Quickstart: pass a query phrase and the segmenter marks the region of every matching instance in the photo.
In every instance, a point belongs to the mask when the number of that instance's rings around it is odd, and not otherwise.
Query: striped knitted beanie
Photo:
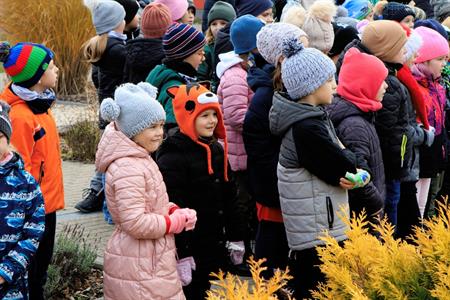
[[[0,45],[0,60],[3,64],[5,71],[11,78],[12,82],[22,87],[29,88],[37,84],[47,69],[50,62],[53,58],[54,55],[52,51],[44,46],[39,44],[29,43],[18,43],[12,48],[8,42],[2,42]]]
[[[186,58],[197,51],[205,46],[206,42],[204,35],[189,24],[174,23],[174,24],[170,26],[163,38],[163,48],[165,55],[168,60],[182,60]]]

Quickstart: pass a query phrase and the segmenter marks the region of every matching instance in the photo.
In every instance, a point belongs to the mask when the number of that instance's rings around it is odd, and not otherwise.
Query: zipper
[[[329,228],[329,229],[333,229],[334,217],[334,212],[332,202],[330,197],[326,197],[327,215],[328,222]]]
[[[405,155],[406,151],[407,139],[408,141],[406,134],[403,134],[402,137],[401,148],[401,152],[400,154],[401,158],[401,162],[400,167],[403,168]]]
[[[40,185],[44,176],[44,161],[41,161],[40,167],[39,170],[39,175],[38,184]]]

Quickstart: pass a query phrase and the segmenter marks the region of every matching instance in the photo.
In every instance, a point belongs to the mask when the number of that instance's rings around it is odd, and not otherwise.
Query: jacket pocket
[[[328,225],[330,230],[333,229],[334,219],[334,211],[332,202],[330,197],[326,197],[326,201],[327,215]]]
[[[44,175],[44,161],[41,161],[40,165],[39,172],[38,184],[40,185],[43,179]]]

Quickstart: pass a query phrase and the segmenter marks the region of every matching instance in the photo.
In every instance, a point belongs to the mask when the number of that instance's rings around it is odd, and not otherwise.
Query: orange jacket
[[[25,164],[25,169],[33,175],[40,185],[44,197],[45,209],[47,214],[58,210],[64,208],[64,197],[62,167],[60,152],[60,143],[58,131],[51,110],[46,113],[40,114],[34,114],[24,101],[12,92],[8,85],[0,95],[0,99],[4,100],[11,106],[10,117],[13,129],[11,139],[12,146],[19,152],[23,159]]]

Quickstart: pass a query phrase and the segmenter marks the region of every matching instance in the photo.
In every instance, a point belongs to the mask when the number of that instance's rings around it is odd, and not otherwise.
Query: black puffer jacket
[[[374,113],[366,113],[357,108],[354,104],[336,95],[333,100],[332,104],[326,107],[327,112],[335,127],[337,135],[343,144],[356,155],[358,167],[367,170],[371,175],[371,182],[365,187],[349,191],[350,209],[358,214],[365,208],[368,216],[378,216],[382,211],[384,205],[385,191],[385,179],[383,161],[380,143],[374,124]]]
[[[254,92],[254,95],[245,117],[243,127],[243,138],[247,156],[247,165],[250,187],[250,192],[253,198],[259,203],[269,207],[279,208],[280,204],[277,183],[277,167],[281,142],[281,137],[271,134],[269,120],[269,113],[272,103],[274,92],[272,77],[274,69],[272,65],[266,63],[262,68],[254,67],[250,68],[247,80],[249,85]]]
[[[206,257],[219,249],[224,249],[226,241],[241,241],[244,237],[244,217],[237,201],[237,192],[235,183],[232,179],[231,169],[227,170],[231,181],[225,183],[223,168],[223,148],[217,141],[210,144],[212,159],[213,175],[208,175],[207,157],[206,150],[186,136],[178,131],[167,139],[156,154],[156,160],[164,179],[167,189],[170,201],[181,207],[188,207],[197,211],[197,222],[195,230],[186,232],[176,235],[176,245],[179,258],[191,256],[198,257]]]
[[[162,45],[162,39],[156,39],[138,38],[140,39],[129,40],[126,46],[126,61],[124,69],[124,82],[130,82],[136,84],[140,82],[144,82],[151,71],[157,65],[161,64],[163,59],[165,58]]]

